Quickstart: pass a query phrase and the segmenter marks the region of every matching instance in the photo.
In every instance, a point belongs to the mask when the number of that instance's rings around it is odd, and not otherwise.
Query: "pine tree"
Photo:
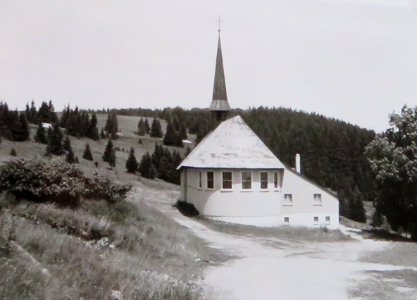
[[[71,147],[71,145],[66,155],[66,162],[71,163],[69,164],[73,164],[77,162],[76,161],[74,153]]]
[[[40,143],[45,144],[47,143],[46,132],[42,124],[39,124],[34,138],[36,142]]]
[[[127,161],[126,162],[126,166],[127,172],[131,173],[135,173],[137,171],[138,167],[138,163],[135,156],[134,152],[134,148],[132,147],[131,146],[129,156]]]
[[[176,144],[176,138],[174,130],[171,122],[169,120],[167,124],[166,132],[163,139],[163,144],[166,145],[172,146]]]
[[[112,140],[110,139],[109,139],[104,152],[102,157],[103,161],[110,163],[112,154],[113,150],[114,152]]]
[[[141,118],[138,124],[138,135],[140,136],[144,136],[146,133],[146,129],[145,124],[142,118]]]
[[[64,140],[63,143],[63,149],[66,151],[70,151],[71,147],[71,143],[69,138],[68,135],[67,135]]]
[[[105,139],[107,137],[105,133],[103,128],[101,128],[100,137],[101,139]]]
[[[163,137],[162,136],[161,124],[160,123],[155,117],[152,122],[150,136],[152,137],[159,138]]]
[[[111,152],[111,154],[108,162],[111,167],[115,167],[116,165],[116,151],[113,149]]]
[[[48,129],[47,136],[47,146],[46,150],[47,154],[61,155],[63,152],[63,148],[62,143],[63,135],[61,130],[57,124],[54,124],[53,127]]]
[[[37,118],[40,123],[51,123],[51,120],[49,107],[47,103],[43,101],[38,111]]]
[[[154,166],[152,162],[152,159],[148,151],[146,154],[142,156],[141,162],[139,168],[139,172],[140,172],[142,177],[148,178],[150,179],[154,179],[156,175],[156,171]]]
[[[38,122],[37,115],[37,111],[36,107],[34,103],[34,101],[32,101],[31,104],[30,111],[31,117],[30,119],[32,123],[37,124]]]
[[[89,143],[86,143],[85,148],[83,154],[83,156],[82,157],[87,160],[93,161],[93,157],[91,151]]]
[[[146,134],[150,134],[150,128],[149,123],[147,118],[146,117],[144,122],[145,128],[145,130]]]
[[[12,132],[12,140],[17,141],[24,141],[29,139],[30,132],[29,127],[25,115],[26,114],[20,113],[18,119],[15,123],[15,124],[11,130]]]
[[[92,139],[95,140],[99,140],[99,135],[97,127],[97,118],[95,113],[93,113],[89,124],[88,132],[87,136]]]
[[[16,157],[17,155],[17,153],[15,149],[13,147],[10,152],[10,155]]]
[[[118,124],[117,117],[115,113],[111,113],[113,114],[109,114],[104,128],[107,133],[112,138],[117,138],[118,128]]]

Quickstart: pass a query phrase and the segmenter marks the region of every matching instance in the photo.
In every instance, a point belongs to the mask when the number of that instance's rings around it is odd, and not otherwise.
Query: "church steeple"
[[[218,45],[217,50],[216,65],[214,81],[212,102],[211,102],[209,110],[211,111],[214,118],[216,122],[220,122],[225,120],[230,110],[230,108],[227,97],[225,78],[223,64],[221,45],[220,34],[220,27],[219,29]]]

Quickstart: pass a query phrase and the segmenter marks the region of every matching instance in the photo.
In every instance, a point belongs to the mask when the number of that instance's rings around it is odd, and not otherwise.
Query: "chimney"
[[[296,172],[300,174],[301,174],[301,159],[300,154],[297,153],[295,157],[295,164]]]

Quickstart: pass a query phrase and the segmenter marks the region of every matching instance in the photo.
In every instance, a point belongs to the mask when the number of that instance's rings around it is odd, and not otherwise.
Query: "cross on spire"
[[[221,28],[221,18],[219,15],[218,22],[218,31],[220,34]]]

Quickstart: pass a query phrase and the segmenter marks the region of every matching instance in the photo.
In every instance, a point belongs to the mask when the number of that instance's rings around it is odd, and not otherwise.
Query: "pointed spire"
[[[212,111],[214,116],[217,121],[222,121],[226,119],[227,115],[230,110],[229,104],[227,100],[227,96],[225,78],[221,46],[220,33],[220,26],[219,28],[219,32],[217,52],[216,63],[215,75],[214,79],[213,94],[212,101],[210,107],[210,111]]]
[[[216,65],[214,83],[213,92],[213,96],[212,100],[226,100],[227,102],[227,96],[225,78],[223,64],[221,45],[220,34],[220,29],[219,31],[218,44],[216,61]]]

